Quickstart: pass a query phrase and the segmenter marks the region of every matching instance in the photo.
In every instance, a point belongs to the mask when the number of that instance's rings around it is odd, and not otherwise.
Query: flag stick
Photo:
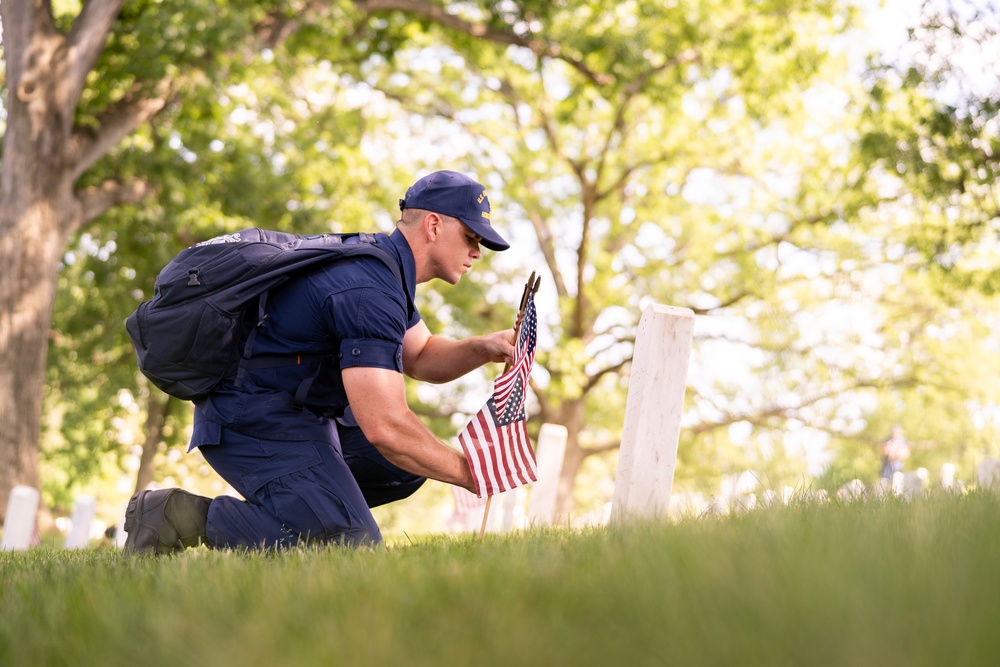
[[[533,271],[524,287],[515,324],[514,339],[516,346],[519,334],[524,312],[529,296],[537,292],[541,277],[536,275]],[[483,540],[487,524],[492,499],[493,495],[488,495],[484,509],[484,513],[479,536]],[[511,369],[511,363],[505,363],[504,373]]]
[[[491,502],[493,496],[488,494],[486,503],[484,508],[484,512],[480,531],[479,536],[480,539],[483,539],[485,532],[487,524]]]

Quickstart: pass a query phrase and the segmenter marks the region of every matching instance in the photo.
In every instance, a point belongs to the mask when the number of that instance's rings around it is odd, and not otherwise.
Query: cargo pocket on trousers
[[[300,471],[321,464],[321,457],[314,444],[310,441],[281,447],[273,454],[252,469],[241,476],[244,487],[249,493],[254,494],[270,482],[280,477]]]

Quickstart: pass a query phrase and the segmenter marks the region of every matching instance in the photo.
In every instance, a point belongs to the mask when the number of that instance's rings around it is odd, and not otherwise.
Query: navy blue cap
[[[490,204],[484,186],[472,179],[457,172],[444,170],[434,172],[420,179],[407,190],[405,199],[399,200],[400,210],[411,208],[427,210],[459,219],[470,229],[482,238],[482,245],[494,251],[501,251],[509,248],[509,244],[490,226]]]

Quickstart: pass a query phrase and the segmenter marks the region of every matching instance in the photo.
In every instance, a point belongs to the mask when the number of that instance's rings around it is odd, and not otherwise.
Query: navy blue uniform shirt
[[[269,294],[267,305],[268,323],[257,333],[252,355],[329,355],[322,361],[248,371],[241,387],[236,387],[235,378],[229,378],[206,399],[196,402],[191,448],[219,444],[223,426],[265,440],[319,440],[336,443],[334,420],[348,405],[340,372],[343,367],[385,368],[402,372],[402,342],[405,331],[421,320],[416,308],[408,317],[408,303],[415,297],[415,261],[405,237],[397,230],[390,235],[376,234],[377,244],[398,260],[404,284],[400,284],[392,270],[376,257],[362,256],[342,258],[295,277]],[[316,374],[304,407],[294,405],[293,396],[302,381]]]

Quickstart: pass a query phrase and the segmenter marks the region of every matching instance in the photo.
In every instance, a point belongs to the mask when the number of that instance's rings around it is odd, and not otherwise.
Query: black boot
[[[189,493],[180,489],[168,489],[139,492],[132,496],[126,510],[124,529],[128,535],[124,547],[125,553],[142,553],[167,554],[181,551],[187,547],[207,543],[206,522],[211,499]]]

